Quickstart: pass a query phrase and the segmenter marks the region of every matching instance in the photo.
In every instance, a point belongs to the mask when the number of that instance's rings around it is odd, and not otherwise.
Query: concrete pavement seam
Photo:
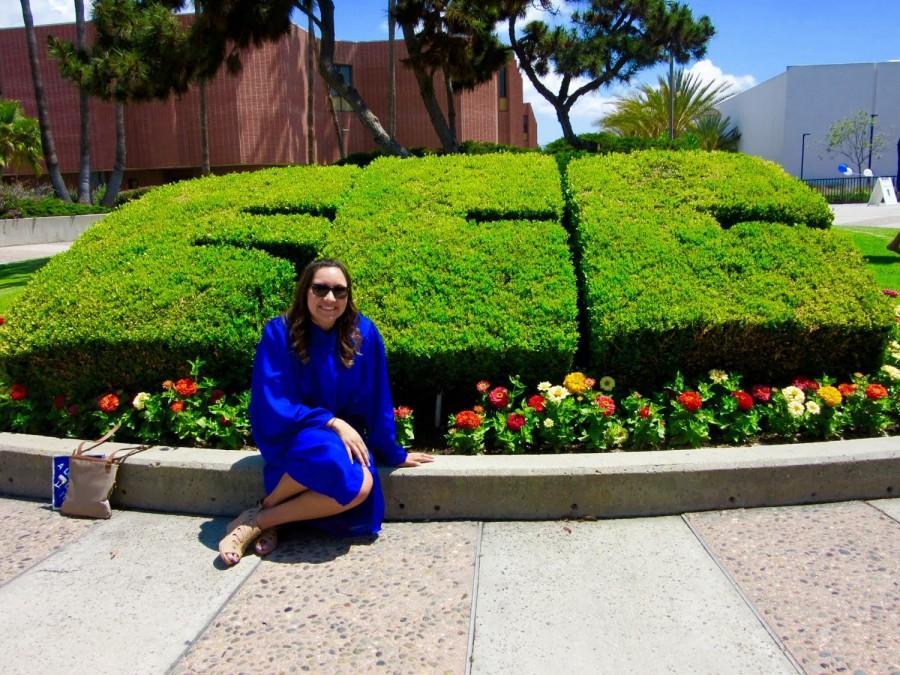
[[[257,556],[253,571],[243,579],[224,600],[216,610],[211,615],[209,619],[174,660],[166,671],[166,675],[171,675],[175,669],[197,642],[207,631],[223,610],[256,572],[258,568],[262,563],[262,559]],[[242,556],[238,563],[244,561],[245,556]],[[227,571],[223,569],[223,573]]]
[[[802,667],[787,647],[769,625],[740,587],[736,580],[719,558],[708,546],[698,531],[694,528],[686,514],[681,514],[681,518],[703,549],[717,566],[741,599],[787,659],[799,675],[805,675],[806,671]]]
[[[475,631],[476,625],[477,597],[479,581],[482,539],[484,526],[484,521],[479,521],[476,539],[476,543],[474,564],[469,626],[465,667],[465,675],[471,675],[472,661],[474,650]]]
[[[864,503],[894,521],[900,524],[900,520],[896,516],[874,504],[869,501],[864,500]]]

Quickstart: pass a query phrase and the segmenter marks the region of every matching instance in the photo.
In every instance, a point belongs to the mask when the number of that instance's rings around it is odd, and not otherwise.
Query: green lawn
[[[49,258],[36,259],[0,265],[0,315],[4,314],[15,299],[23,290],[33,273],[48,262]]]
[[[870,227],[852,226],[838,228],[848,232],[857,246],[861,251],[875,277],[883,287],[900,291],[900,255],[888,250],[886,246],[894,237],[897,233],[895,229]]]

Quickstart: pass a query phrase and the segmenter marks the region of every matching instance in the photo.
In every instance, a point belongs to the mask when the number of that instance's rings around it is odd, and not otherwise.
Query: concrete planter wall
[[[97,221],[103,218],[107,214],[90,214],[92,215],[62,216],[36,218],[4,219],[0,220],[0,246],[10,246],[51,243],[76,240],[81,234]]]

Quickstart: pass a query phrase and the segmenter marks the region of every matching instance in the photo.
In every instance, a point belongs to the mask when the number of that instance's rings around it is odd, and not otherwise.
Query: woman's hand
[[[351,462],[358,461],[365,466],[369,466],[369,452],[361,436],[355,428],[340,418],[334,417],[327,425],[338,435],[344,444]]]
[[[414,467],[434,461],[434,457],[428,454],[419,452],[409,452],[406,461],[398,465],[401,467]]]

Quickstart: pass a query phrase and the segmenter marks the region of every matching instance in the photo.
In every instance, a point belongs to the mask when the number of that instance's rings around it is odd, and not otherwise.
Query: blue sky
[[[709,15],[717,30],[704,60],[688,67],[705,78],[727,80],[738,91],[778,75],[789,65],[848,63],[900,60],[900,3],[895,0],[876,2],[860,0],[687,0],[695,15]],[[387,38],[386,0],[335,0],[337,38],[344,40],[378,40]],[[573,109],[572,120],[577,131],[594,131],[593,122],[608,108],[610,100],[628,88],[620,87],[587,97]],[[562,135],[552,109],[526,82],[526,99],[533,104],[538,120],[539,142],[545,143]],[[32,10],[37,24],[66,22],[74,19],[73,3],[69,0],[31,0]],[[0,27],[22,25],[20,3],[4,0],[0,5]],[[655,81],[656,70],[638,74],[633,83]],[[559,1],[564,17],[567,4]]]

